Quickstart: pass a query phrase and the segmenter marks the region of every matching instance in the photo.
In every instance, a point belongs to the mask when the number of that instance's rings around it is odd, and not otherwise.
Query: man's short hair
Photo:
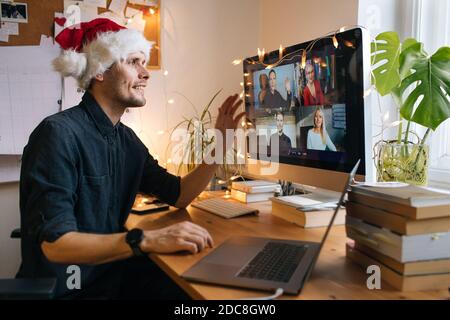
[[[270,79],[270,74],[273,73],[275,74],[275,78],[276,76],[276,71],[273,69],[272,68],[269,72],[269,77]]]
[[[275,115],[275,120],[279,114],[280,115],[283,117],[284,120],[284,113],[281,111],[277,111]]]

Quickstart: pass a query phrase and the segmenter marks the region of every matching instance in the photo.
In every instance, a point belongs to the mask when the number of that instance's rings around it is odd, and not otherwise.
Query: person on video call
[[[187,295],[147,257],[151,253],[171,253],[181,251],[194,254],[214,245],[207,229],[188,221],[174,223],[164,228],[149,230],[135,224],[130,231],[125,225],[138,191],[154,195],[163,201],[178,208],[185,208],[207,186],[219,165],[204,162],[182,178],[171,174],[161,167],[135,133],[120,121],[126,109],[146,106],[145,90],[150,76],[146,67],[152,44],[138,31],[125,28],[106,18],[82,23],[76,28],[66,28],[55,39],[64,50],[54,62],[55,69],[63,75],[76,78],[81,88],[86,90],[79,105],[45,118],[32,133],[23,153],[20,183],[20,193],[22,264],[18,274],[19,278],[38,278],[51,277],[57,279],[56,298],[99,299],[188,299]],[[227,98],[220,108],[214,127],[225,136],[227,129],[235,130],[244,112],[234,116],[242,101],[234,95]],[[71,264],[79,267],[80,287],[73,291],[67,284],[71,275],[67,270]],[[226,152],[228,147],[225,143],[212,152]]]
[[[291,84],[288,78],[285,79],[285,86],[287,93],[287,99],[283,98],[276,88],[277,83],[276,78],[277,78],[276,71],[272,69],[269,73],[269,89],[265,96],[264,104],[266,109],[270,111],[273,109],[287,109],[290,107],[292,99]]]
[[[265,102],[265,97],[267,93],[268,89],[268,85],[269,81],[267,74],[262,73],[261,75],[260,73],[259,79],[260,91],[258,95],[258,99],[259,105],[260,107],[264,106]]]
[[[269,151],[268,155],[269,154],[289,155],[289,151],[292,147],[290,138],[283,132],[284,122],[284,114],[281,112],[277,112],[276,115],[276,120],[277,132],[271,135],[270,140]],[[272,150],[272,146],[276,146],[276,140],[278,140],[278,150]]]
[[[321,88],[319,80],[315,80],[315,74],[314,67],[309,60],[305,67],[305,72],[307,83],[304,89],[303,95],[304,101],[303,105],[305,106],[324,105],[324,95]]]
[[[323,111],[321,107],[318,107],[314,114],[314,127],[308,131],[307,142],[307,149],[324,150],[337,151],[335,146],[331,140],[326,130],[325,120]]]

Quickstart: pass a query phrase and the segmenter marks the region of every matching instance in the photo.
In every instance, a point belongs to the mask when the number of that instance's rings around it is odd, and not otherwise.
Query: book
[[[302,211],[294,204],[275,200],[278,198],[272,198],[272,215],[276,216],[297,225],[305,228],[320,227],[328,226],[332,217],[334,210],[332,209],[324,210],[320,210]],[[339,211],[333,224],[334,225],[343,225],[345,222],[345,209],[341,208]]]
[[[405,263],[401,263],[387,256],[382,254],[375,250],[356,241],[353,245],[354,248],[372,258],[382,263],[388,267],[392,269],[398,273],[404,275],[420,275],[429,274],[450,273],[450,259],[441,259],[409,262]]]
[[[446,232],[432,233],[413,235],[401,235],[384,228],[363,221],[347,214],[346,219],[346,231],[348,237],[398,261],[403,263],[415,261],[419,261],[439,259],[450,259],[450,231]]]
[[[253,180],[251,181],[244,181],[232,182],[232,189],[233,189],[248,193],[263,193],[272,192],[270,193],[278,192],[281,190],[281,186],[277,183],[268,181],[260,180]]]
[[[445,205],[450,205],[450,193],[443,193],[430,190],[425,187],[410,185],[398,187],[383,187],[360,185],[354,185],[351,190],[354,193],[366,195],[401,204],[414,207],[421,207]]]
[[[439,218],[417,220],[409,219],[403,216],[392,213],[382,209],[376,208],[359,203],[350,201],[346,203],[347,214],[354,217],[375,225],[385,228],[403,235],[410,235],[431,233],[440,232],[446,232],[450,230],[450,216]]]
[[[368,266],[373,265],[380,266],[381,280],[387,283],[396,289],[402,291],[438,290],[447,290],[450,286],[450,273],[433,274],[406,276],[398,273],[384,264],[382,262],[370,257],[348,244],[346,246],[346,257],[361,266],[366,270]]]
[[[231,189],[231,197],[239,201],[246,203],[250,203],[269,200],[270,198],[274,196],[274,192],[256,193],[247,193],[239,190],[233,189]]]
[[[383,198],[375,197],[368,195],[357,193],[350,191],[348,194],[349,201],[355,202],[363,204],[381,209],[406,217],[417,220],[449,216],[450,214],[450,205],[442,205],[426,207],[415,207],[394,202],[387,200]]]

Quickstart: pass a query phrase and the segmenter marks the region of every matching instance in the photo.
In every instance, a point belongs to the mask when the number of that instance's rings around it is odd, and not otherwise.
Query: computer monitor
[[[364,93],[369,84],[369,41],[365,29],[355,28],[322,38],[287,47],[281,60],[279,49],[268,53],[261,62],[258,56],[248,58],[244,60],[244,81],[246,113],[249,131],[247,141],[248,162],[246,168],[248,175],[265,176],[261,169],[270,164],[279,163],[278,170],[268,170],[270,177],[311,185],[333,190],[340,190],[345,183],[346,175],[357,160],[362,159],[357,173],[360,179],[368,176],[371,167],[370,158],[371,151],[370,116],[364,102]]]

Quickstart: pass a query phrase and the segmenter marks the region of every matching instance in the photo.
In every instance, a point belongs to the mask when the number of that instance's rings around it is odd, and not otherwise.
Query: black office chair
[[[19,278],[14,279],[0,279],[0,300],[46,300],[53,299],[56,290],[57,278],[39,278],[35,279]],[[10,238],[15,239],[21,239],[21,231],[19,227],[11,232]]]

